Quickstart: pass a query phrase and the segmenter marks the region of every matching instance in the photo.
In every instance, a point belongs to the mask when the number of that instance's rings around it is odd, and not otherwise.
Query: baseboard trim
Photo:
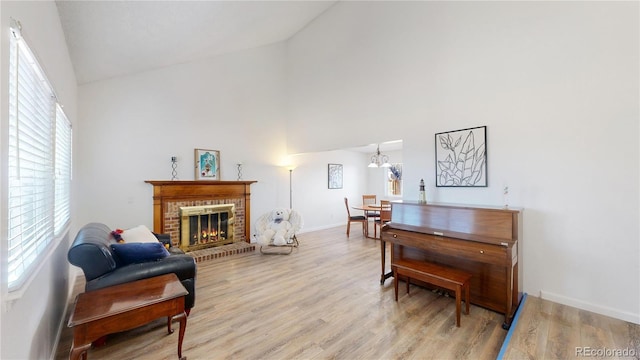
[[[321,226],[310,228],[304,228],[298,233],[300,234],[308,232],[312,232],[322,230],[333,228],[341,226],[344,226],[345,223],[343,221],[342,223],[326,225],[325,226]]]
[[[521,312],[524,307],[527,298],[527,294],[525,292],[517,309],[509,329],[498,355],[497,356],[496,360],[502,360],[511,339],[512,335],[515,330]]]
[[[541,290],[540,293],[540,298],[565,305],[571,306],[580,309],[589,311],[640,325],[640,314],[636,314],[604,306],[594,304],[557,294]]]
[[[59,348],[58,349],[64,328],[67,326],[68,318],[67,316],[70,312],[70,306],[76,303],[72,299],[75,287],[75,284],[79,276],[84,276],[84,274],[79,267],[69,266],[68,292],[67,299],[64,308],[62,321],[58,325],[55,337],[55,343],[53,344],[50,360],[54,360],[57,356]]]

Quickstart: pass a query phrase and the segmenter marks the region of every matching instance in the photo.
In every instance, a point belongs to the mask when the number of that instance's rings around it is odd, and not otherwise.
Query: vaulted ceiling
[[[302,1],[88,1],[56,0],[57,5],[71,58],[79,84],[140,72],[232,52],[266,45],[283,41],[289,38],[334,4],[337,0]]]

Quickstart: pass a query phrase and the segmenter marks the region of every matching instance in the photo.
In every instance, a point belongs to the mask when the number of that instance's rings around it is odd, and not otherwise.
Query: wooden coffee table
[[[87,350],[91,347],[91,343],[103,336],[114,333],[132,329],[164,316],[168,317],[168,332],[172,334],[171,324],[172,320],[180,320],[178,347],[178,358],[182,359],[182,345],[187,319],[184,307],[184,297],[188,292],[173,273],[79,294],[76,298],[73,311],[68,322],[68,326],[73,328],[73,341],[69,356],[71,360],[87,358]]]

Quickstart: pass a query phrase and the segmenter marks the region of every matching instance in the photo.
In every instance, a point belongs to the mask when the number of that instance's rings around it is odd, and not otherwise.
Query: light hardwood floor
[[[502,327],[503,315],[472,305],[470,315],[462,315],[460,329],[455,326],[455,300],[412,285],[409,296],[401,289],[398,303],[394,301],[392,278],[382,286],[379,282],[380,270],[379,241],[362,237],[358,227],[352,227],[351,238],[347,239],[344,226],[325,230],[299,234],[300,246],[289,256],[268,256],[255,252],[198,263],[196,305],[189,316],[182,353],[190,360],[203,359],[496,359],[507,333]],[[160,319],[143,327],[109,336],[106,346],[89,350],[88,359],[177,359],[177,332],[167,336],[165,319]],[[554,338],[553,332],[542,337],[547,316],[537,320],[527,320],[523,337],[516,341],[525,344],[524,350],[508,352],[509,358],[544,358],[561,352],[542,352],[538,349],[557,348],[562,344],[549,344]],[[68,358],[72,332],[66,328],[59,343],[56,359]],[[577,317],[567,317],[567,328],[582,326]],[[83,280],[79,279],[75,292],[82,291]],[[533,332],[535,344],[531,346],[529,338]],[[622,339],[609,346],[622,346]]]
[[[640,325],[631,323],[556,303],[535,297],[527,296],[515,328],[504,354],[504,359],[576,359],[581,358],[636,359],[640,358]]]

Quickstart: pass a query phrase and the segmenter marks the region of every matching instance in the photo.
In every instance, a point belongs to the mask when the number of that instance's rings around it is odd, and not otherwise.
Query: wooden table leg
[[[175,331],[172,328],[172,317],[170,316],[167,317],[167,322],[168,334],[171,334]]]
[[[386,255],[386,243],[382,239],[380,240],[381,246],[381,275],[380,284],[383,285],[385,280],[385,275]]]
[[[72,345],[69,357],[70,360],[76,360],[81,358],[82,356],[82,359],[86,359],[86,355],[88,350],[91,346],[91,343],[85,344],[81,346],[76,347],[74,342]]]
[[[383,285],[386,279],[392,276],[394,276],[392,271],[385,273],[386,261],[386,242],[381,239],[383,238],[380,239],[381,245],[381,273],[380,284]],[[390,246],[393,248],[393,245]]]
[[[179,332],[178,351],[178,358],[183,360],[182,355],[182,345],[186,328],[187,322],[187,317],[185,312],[181,312],[183,313],[177,315],[172,318],[175,320],[179,320],[180,324]]]

